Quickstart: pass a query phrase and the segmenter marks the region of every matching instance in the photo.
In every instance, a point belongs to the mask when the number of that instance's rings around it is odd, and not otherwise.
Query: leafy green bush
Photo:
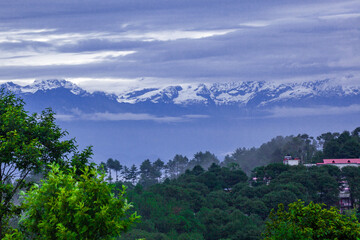
[[[299,201],[289,204],[288,212],[285,210],[283,204],[279,204],[277,212],[276,213],[273,209],[269,216],[270,220],[266,225],[266,230],[264,234],[265,240],[304,239],[348,239],[348,240],[360,238],[360,225],[355,216],[348,217],[340,214],[338,209],[334,207],[328,209],[324,208],[325,204],[316,204],[312,202],[306,206],[304,204],[300,199]]]
[[[41,185],[35,185],[28,191],[24,197],[24,205],[25,213],[20,222],[22,227],[26,230],[25,234],[32,238],[41,239],[111,239],[118,236],[122,233],[127,231],[130,226],[140,218],[134,212],[130,217],[127,211],[133,206],[124,198],[125,190],[125,186],[116,198],[112,193],[112,188],[104,179],[104,175],[99,175],[97,171],[93,168],[85,167],[82,175],[76,176],[76,169],[69,170],[68,172],[61,171],[57,165],[51,165],[51,171],[49,172],[47,180],[43,181]]]
[[[20,189],[27,189],[30,185],[26,179],[31,173],[43,170],[46,165],[50,163],[57,163],[63,167],[86,164],[91,152],[91,147],[81,153],[78,152],[74,139],[68,140],[62,140],[68,134],[55,124],[55,120],[54,113],[51,109],[47,109],[40,114],[31,114],[25,111],[23,100],[13,94],[0,89],[0,238],[3,238],[6,233],[11,232],[10,221],[13,217],[18,217],[21,213],[20,205],[14,204],[17,194]]]

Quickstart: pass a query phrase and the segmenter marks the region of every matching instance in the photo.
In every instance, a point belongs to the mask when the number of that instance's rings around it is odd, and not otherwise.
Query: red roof
[[[360,164],[360,159],[323,159],[323,163],[316,163],[319,164]]]

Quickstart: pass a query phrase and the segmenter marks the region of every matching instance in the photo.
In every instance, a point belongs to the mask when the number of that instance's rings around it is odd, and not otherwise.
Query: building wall
[[[292,166],[299,165],[299,160],[295,160],[291,159],[292,160],[285,160],[284,163],[285,164]]]

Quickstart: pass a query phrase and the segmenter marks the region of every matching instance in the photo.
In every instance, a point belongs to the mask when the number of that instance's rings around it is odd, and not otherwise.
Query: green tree
[[[166,167],[166,169],[170,175],[170,178],[175,178],[179,176],[180,174],[184,173],[186,169],[188,166],[189,161],[187,157],[182,155],[176,154],[172,160],[169,160],[165,167]]]
[[[114,170],[114,160],[112,158],[108,158],[107,162],[106,163],[107,168],[109,173],[109,175],[108,179],[110,183],[111,183],[113,179],[112,176],[112,170]]]
[[[355,216],[348,217],[340,214],[338,209],[334,207],[326,209],[324,204],[316,204],[312,202],[309,205],[305,206],[303,201],[299,200],[298,201],[290,204],[287,212],[285,209],[283,204],[279,204],[277,211],[272,210],[269,217],[270,220],[266,223],[266,229],[264,236],[266,240],[303,239],[315,239],[313,240],[322,239],[360,239],[360,225]]]
[[[129,178],[133,185],[134,183],[135,185],[136,179],[137,181],[138,175],[139,173],[137,168],[135,164],[133,164],[129,170]]]
[[[160,182],[162,175],[162,170],[163,170],[165,165],[163,161],[161,159],[157,159],[153,164],[153,174],[155,178],[156,178],[158,182]]]
[[[337,133],[328,133],[320,135],[318,138],[323,145],[323,153],[325,158],[356,158],[360,157],[360,140],[359,135],[360,128],[356,128],[352,133],[345,131],[341,134]]]
[[[99,171],[105,174],[109,171],[108,170],[106,163],[102,162],[101,162],[98,168]]]
[[[24,208],[25,212],[20,224],[26,229],[26,233],[32,238],[39,239],[107,239],[111,239],[128,230],[131,225],[139,219],[136,212],[129,216],[128,211],[132,206],[128,203],[124,197],[125,191],[125,186],[116,199],[112,193],[112,188],[104,179],[106,175],[99,175],[95,168],[84,167],[83,173],[80,177],[76,177],[75,168],[66,172],[62,171],[55,165],[51,165],[51,170],[48,175],[47,180],[43,180],[41,186],[35,185],[26,194],[24,198]]]
[[[296,195],[292,192],[288,190],[282,190],[278,191],[272,191],[264,196],[262,199],[262,200],[269,209],[275,208],[279,205],[277,204],[283,203],[288,204],[297,200],[297,199]]]
[[[116,158],[113,162],[113,169],[115,170],[116,176],[116,182],[118,182],[118,172],[122,170],[123,166],[120,164],[119,160],[116,160]]]
[[[353,202],[358,201],[356,200],[360,199],[360,170],[358,167],[354,167],[346,166],[348,167],[343,167],[341,170],[345,178],[348,182],[350,189],[350,190],[352,201]]]
[[[123,176],[123,179],[125,179],[125,181],[130,181],[131,177],[130,179],[130,169],[126,166],[124,166],[121,172]]]
[[[261,200],[257,199],[250,199],[242,197],[243,198],[237,198],[238,202],[236,203],[236,207],[244,213],[249,215],[254,214],[256,214],[265,219],[269,213],[269,211],[265,204]]]
[[[189,168],[192,168],[196,166],[197,165],[199,165],[205,169],[207,169],[214,163],[218,165],[220,162],[216,156],[208,151],[204,152],[199,152],[195,154],[193,159],[189,162]]]
[[[126,181],[129,181],[134,185],[138,177],[138,175],[139,173],[137,168],[135,164],[133,164],[130,168],[126,166],[125,165],[122,171],[123,176]]]
[[[151,163],[149,159],[146,160],[141,163],[140,168],[140,181],[139,179],[140,184],[141,184],[146,187],[157,183],[157,181],[155,171],[154,165]]]
[[[25,180],[28,175],[32,172],[39,172],[49,163],[54,162],[65,168],[72,165],[81,165],[86,164],[91,153],[91,147],[82,153],[77,152],[74,139],[68,140],[61,140],[67,135],[67,131],[62,131],[55,123],[54,113],[51,109],[47,109],[40,114],[30,114],[24,110],[24,101],[13,94],[0,91],[0,238],[2,238],[6,230],[8,221],[12,216],[20,214],[20,209],[12,203],[17,190],[28,187]]]
[[[206,171],[199,165],[197,165],[189,172],[197,176],[200,175]]]
[[[337,205],[339,198],[338,200],[339,192],[339,186],[338,179],[333,176],[329,175],[329,170],[335,170],[339,171],[338,167],[332,166],[322,166],[320,167],[315,167],[310,169],[309,172],[309,176],[314,185],[316,190],[317,190],[315,197],[314,195],[314,200],[315,202],[324,203],[332,206]]]

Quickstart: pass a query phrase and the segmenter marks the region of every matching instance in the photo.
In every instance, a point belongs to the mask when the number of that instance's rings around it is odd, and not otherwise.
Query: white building
[[[283,162],[285,165],[296,166],[294,165],[299,165],[300,163],[300,159],[298,158],[293,158],[290,156],[285,156]]]

